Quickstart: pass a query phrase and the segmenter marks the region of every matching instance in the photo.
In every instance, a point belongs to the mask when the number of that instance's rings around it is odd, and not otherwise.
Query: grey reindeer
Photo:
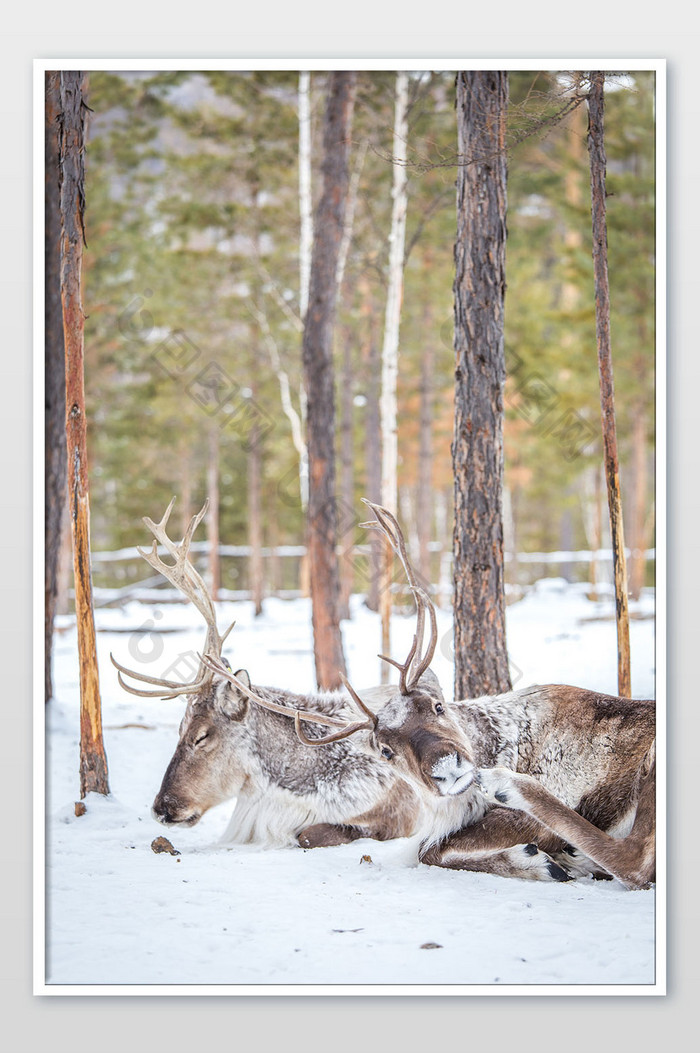
[[[221,843],[251,843],[274,846],[303,844],[305,827],[323,823],[347,830],[346,838],[366,836],[380,840],[408,836],[417,828],[420,806],[414,792],[379,758],[372,757],[344,733],[352,724],[349,692],[298,694],[285,688],[252,687],[245,668],[233,674],[221,652],[232,626],[220,635],[210,591],[188,556],[193,535],[207,511],[207,503],[191,521],[181,542],[172,541],[166,529],[175,498],[158,524],[143,517],[154,539],[151,551],[137,549],[143,558],[194,605],[206,623],[206,638],[196,679],[184,684],[128,669],[111,656],[122,688],[137,696],[170,699],[185,695],[188,702],[179,728],[179,739],[152,806],[153,817],[167,826],[194,826],[211,807],[235,798],[235,807]],[[301,722],[306,740],[335,728],[343,733],[340,740],[315,752],[299,741],[294,725],[294,715],[306,710],[314,711]],[[391,692],[391,688],[374,687],[363,693],[378,707]],[[159,544],[165,551],[163,559],[159,554]]]
[[[417,628],[408,657],[401,663],[386,657],[399,671],[399,682],[373,711],[371,695],[346,685],[359,710],[359,717],[329,735],[308,734],[309,709],[295,713],[296,735],[316,753],[337,749],[340,741],[355,741],[362,755],[377,761],[411,788],[423,807],[418,821],[419,859],[426,864],[536,880],[563,881],[585,876],[616,878],[630,889],[646,887],[655,880],[655,703],[611,696],[568,685],[539,686],[447,704],[430,665],[438,639],[434,605],[416,580],[398,522],[385,508],[365,501],[375,516],[375,523],[399,555],[417,604]],[[303,830],[298,838],[305,847],[339,844],[367,834],[366,825],[322,821]],[[214,659],[207,665],[234,684],[239,681]],[[423,651],[426,615],[431,627],[429,642]]]

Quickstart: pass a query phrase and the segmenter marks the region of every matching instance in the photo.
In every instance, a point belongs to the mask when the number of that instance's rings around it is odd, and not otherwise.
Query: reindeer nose
[[[174,803],[170,795],[166,793],[156,797],[151,808],[151,813],[154,819],[163,824],[171,824],[175,821],[174,812],[170,806]]]
[[[473,778],[474,767],[457,749],[443,755],[433,763],[429,774],[439,794],[444,795],[453,795],[460,792],[469,786]]]
[[[157,821],[166,825],[172,823],[172,817],[165,806],[157,801],[152,805],[151,811],[152,817]]]

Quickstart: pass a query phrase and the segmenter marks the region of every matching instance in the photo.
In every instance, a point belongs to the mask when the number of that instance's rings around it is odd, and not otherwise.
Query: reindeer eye
[[[393,756],[393,752],[388,746],[383,746],[380,751],[382,757],[386,759],[386,760],[390,760]]]
[[[200,744],[205,740],[206,740],[208,736],[208,732],[203,732],[195,739],[193,745],[196,746]]]
[[[444,706],[439,702],[435,704],[434,711],[437,715],[444,713]]]

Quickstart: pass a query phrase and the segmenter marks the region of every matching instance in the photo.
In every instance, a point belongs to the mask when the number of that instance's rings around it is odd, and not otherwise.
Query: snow
[[[119,687],[108,653],[133,666],[134,654],[151,655],[153,675],[160,675],[202,647],[203,631],[198,614],[188,606],[132,604],[96,611],[105,745],[109,767],[111,797],[89,794],[86,814],[78,818],[79,702],[75,627],[65,618],[55,643],[55,698],[48,707],[46,729],[46,957],[44,993],[124,993],[124,985],[139,985],[133,993],[177,993],[176,985],[197,985],[195,993],[492,993],[497,987],[525,993],[548,992],[650,993],[655,988],[655,890],[629,892],[616,882],[537,883],[416,865],[414,844],[406,839],[382,843],[362,839],[349,845],[312,851],[217,845],[231,814],[233,802],[214,808],[192,829],[164,828],[150,817],[150,806],[176,744],[184,702],[134,698]],[[514,685],[560,682],[616,693],[616,642],[613,600],[588,601],[584,587],[547,578],[506,612]],[[249,603],[219,603],[219,624],[238,621],[225,649],[235,667],[247,667],[254,683],[314,690],[309,601],[269,599],[257,620]],[[351,682],[360,687],[378,682],[379,623],[356,596],[343,632]],[[649,590],[634,607],[631,626],[633,695],[654,698],[654,596]],[[433,665],[448,698],[452,688],[451,611],[438,611],[440,641]],[[396,613],[391,624],[394,655],[408,652],[415,619]],[[150,842],[165,834],[181,855],[154,854]]]

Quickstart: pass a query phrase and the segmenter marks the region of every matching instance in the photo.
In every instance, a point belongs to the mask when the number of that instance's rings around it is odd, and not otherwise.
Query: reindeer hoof
[[[562,867],[553,861],[550,860],[547,864],[547,868],[553,880],[563,882],[569,881],[573,880],[572,876]]]

